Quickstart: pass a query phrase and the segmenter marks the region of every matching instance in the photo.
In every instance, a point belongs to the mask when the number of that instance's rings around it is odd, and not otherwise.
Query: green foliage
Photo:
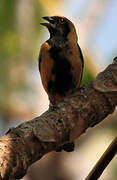
[[[85,66],[83,74],[82,84],[80,85],[84,86],[82,85],[86,85],[91,82],[94,78],[93,73],[92,75],[92,71],[91,73],[90,70],[86,67]]]
[[[0,53],[1,51],[0,56],[0,61],[8,60],[6,59],[12,57],[12,54],[13,56],[15,51],[17,53],[18,48],[18,44],[16,32],[15,27],[15,2],[17,1],[9,0],[10,1],[5,0],[1,0],[0,3]]]

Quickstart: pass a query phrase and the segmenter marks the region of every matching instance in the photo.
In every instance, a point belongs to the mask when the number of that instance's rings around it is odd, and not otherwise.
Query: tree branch
[[[93,82],[86,87],[84,87],[78,90],[71,96],[66,98],[62,101],[58,103],[57,107],[53,109],[50,109],[43,114],[39,117],[37,117],[32,120],[23,123],[17,127],[9,130],[0,140],[0,179],[3,180],[17,179],[22,177],[25,175],[28,168],[31,164],[38,160],[47,153],[56,149],[60,146],[68,142],[73,141],[86,131],[87,128],[92,127],[97,124],[114,111],[117,104],[117,58],[115,58],[113,64],[109,65],[103,72],[99,74]]]

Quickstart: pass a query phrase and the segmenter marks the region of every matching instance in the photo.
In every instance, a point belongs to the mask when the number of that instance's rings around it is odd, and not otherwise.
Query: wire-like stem
[[[117,136],[112,142],[104,153],[101,157],[97,163],[88,175],[85,180],[97,180],[101,175],[104,170],[116,154],[117,152]]]

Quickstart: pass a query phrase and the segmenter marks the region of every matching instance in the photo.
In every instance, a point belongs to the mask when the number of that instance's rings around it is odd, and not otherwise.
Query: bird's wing
[[[50,48],[51,48],[49,44],[47,43],[49,42],[44,42],[46,43],[42,44],[40,51],[39,60],[38,64],[41,77],[43,86],[47,93],[48,93],[48,89],[47,85],[48,87],[48,82],[51,76],[52,79],[52,73],[53,61],[51,59],[49,52]]]

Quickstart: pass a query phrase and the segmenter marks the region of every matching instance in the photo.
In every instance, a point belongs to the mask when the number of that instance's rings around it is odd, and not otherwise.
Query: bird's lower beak
[[[39,23],[42,25],[48,27],[46,28],[52,27],[54,23],[54,19],[52,17],[46,16],[41,18],[43,18],[43,19],[49,22],[50,23]]]

